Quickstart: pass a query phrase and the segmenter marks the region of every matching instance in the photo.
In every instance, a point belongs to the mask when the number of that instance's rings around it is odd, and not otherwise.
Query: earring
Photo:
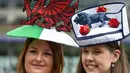
[[[113,67],[116,65],[113,63],[110,65]]]

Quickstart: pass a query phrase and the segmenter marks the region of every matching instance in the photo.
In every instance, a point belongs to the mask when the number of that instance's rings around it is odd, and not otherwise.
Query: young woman
[[[89,46],[82,48],[81,49],[80,59],[77,69],[77,73],[128,73],[129,67],[128,59],[127,59],[125,51],[122,43],[120,44],[117,43],[119,42],[108,42],[110,43],[101,44],[97,45]]]
[[[124,3],[120,2],[114,2],[112,3],[108,3],[84,9],[78,12],[73,16],[71,21],[74,28],[73,27],[75,34],[77,43],[78,43],[81,48],[80,60],[77,69],[77,73],[126,73],[130,72],[127,70],[129,69],[128,65],[129,65],[123,45],[121,41],[129,35],[130,33],[127,19],[126,6]]]
[[[18,60],[17,71],[17,73],[62,73],[63,68],[64,64],[63,55],[62,48],[61,50],[60,44],[59,44],[52,42],[42,40],[36,39],[34,39],[28,38],[25,43],[21,53]]]

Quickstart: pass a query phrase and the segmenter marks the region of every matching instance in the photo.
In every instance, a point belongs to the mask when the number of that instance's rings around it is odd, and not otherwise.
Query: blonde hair
[[[119,46],[118,42],[110,42],[105,44],[103,44],[107,46],[109,51],[111,52],[115,52],[113,51],[117,49],[120,50],[121,54],[118,60],[115,64],[115,66],[113,69],[111,66],[111,73],[129,73],[129,67],[130,69],[127,57],[125,51],[124,46],[122,42],[121,41]],[[78,64],[76,73],[87,73],[84,69],[82,63],[82,59],[81,54],[82,56],[82,52],[80,49],[80,59]]]
[[[51,48],[53,53],[53,62],[54,60],[53,64],[52,73],[62,73],[63,67],[64,65],[63,52],[61,48],[60,44],[52,42],[47,41]],[[25,60],[25,55],[28,47],[30,43],[34,40],[36,39],[28,38],[24,44],[24,46],[22,50],[18,59],[17,69],[17,73],[26,73],[26,72],[24,65],[24,60],[25,62],[24,58]]]

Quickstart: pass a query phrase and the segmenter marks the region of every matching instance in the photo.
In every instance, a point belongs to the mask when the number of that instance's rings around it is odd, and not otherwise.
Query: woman
[[[62,48],[61,50],[60,44],[59,44],[52,42],[42,40],[36,39],[28,38],[25,43],[21,53],[19,57],[17,68],[17,73],[62,73],[63,68],[64,64],[63,55]]]
[[[74,28],[73,27],[75,34],[76,38],[76,42],[78,43],[81,48],[80,60],[77,69],[77,73],[126,73],[130,72],[128,70],[128,61],[125,53],[124,48],[121,42],[124,38],[125,38],[130,34],[129,29],[127,18],[126,10],[126,6],[124,3],[120,2],[114,2],[112,3],[108,3],[92,7],[88,8],[85,9],[78,12],[73,16],[72,17],[71,21]],[[119,42],[121,43],[118,43]]]
[[[7,33],[8,36],[28,38],[25,43],[24,48],[23,48],[19,58],[18,65],[18,73],[60,73],[62,72],[64,63],[63,58],[63,54],[61,48],[59,44],[64,44],[66,45],[78,47],[77,43],[66,33],[64,33],[66,32],[70,32],[71,31],[69,18],[72,16],[77,8],[78,2],[77,0],[71,7],[71,2],[70,0],[60,1],[54,1],[56,0],[49,1],[52,3],[49,3],[47,7],[45,7],[46,1],[42,0],[37,0],[35,3],[34,7],[30,7],[31,1],[32,0],[24,0],[24,7],[23,11],[27,10],[26,11],[27,15],[27,20],[23,20],[22,19],[21,24],[25,24],[24,26],[17,28]],[[71,13],[72,14],[68,13],[67,15],[68,16],[64,18],[65,13],[62,13],[66,10],[64,9],[70,9]],[[62,22],[60,21],[66,22],[62,24],[64,25],[56,26],[56,24]],[[58,18],[58,21],[57,19],[59,13],[61,17]],[[63,32],[61,31],[65,31],[65,32]],[[36,39],[31,39],[34,38]],[[56,5],[58,6],[55,6]],[[47,8],[48,7],[50,8]],[[62,20],[59,20],[60,19]]]
[[[128,59],[127,59],[123,45],[124,44],[118,44],[118,42],[111,42],[107,43],[98,45],[88,46],[81,49],[80,59],[77,69],[77,73],[128,73],[129,71],[128,72],[129,66]]]

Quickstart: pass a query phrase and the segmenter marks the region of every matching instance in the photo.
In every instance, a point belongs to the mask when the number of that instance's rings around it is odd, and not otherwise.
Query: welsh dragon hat
[[[70,22],[70,17],[74,14],[78,7],[78,0],[74,2],[72,1],[74,0],[63,0],[65,1],[57,0],[49,0],[49,2],[46,1],[48,0],[36,0],[35,4],[32,9],[31,4],[31,0],[24,0],[24,6],[23,11],[26,11],[27,15],[27,19],[20,22],[20,24],[24,24],[23,25],[22,27],[19,27],[11,31],[7,32],[7,35],[10,36],[16,37],[31,38],[35,38],[43,40],[50,41],[67,45],[71,46],[78,47],[77,43],[70,37],[71,36],[66,33],[70,33],[72,28],[71,29]]]
[[[124,3],[120,2],[114,2],[112,3],[108,3],[96,6],[95,6],[81,10],[76,13],[71,17],[71,21],[75,37],[75,39],[79,46],[82,47],[90,45],[100,44],[114,41],[118,41],[123,39],[129,35],[130,34],[129,29],[127,16],[126,9],[126,5]]]

